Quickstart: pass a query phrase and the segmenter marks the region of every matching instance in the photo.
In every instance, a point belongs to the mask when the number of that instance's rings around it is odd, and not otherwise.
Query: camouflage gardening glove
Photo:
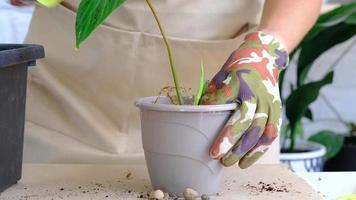
[[[243,44],[231,54],[227,61],[209,84],[208,88],[201,100],[201,104],[222,104],[236,101],[241,105],[232,115],[212,145],[210,152],[210,156],[214,159],[220,159],[223,165],[230,166],[238,162],[241,168],[246,168],[250,166],[268,150],[269,146],[277,136],[281,125],[281,102],[279,94],[278,80],[279,72],[286,67],[288,60],[288,55],[286,51],[274,37],[260,32],[254,32],[247,35]]]

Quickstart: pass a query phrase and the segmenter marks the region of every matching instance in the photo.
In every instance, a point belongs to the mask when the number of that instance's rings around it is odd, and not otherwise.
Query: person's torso
[[[224,0],[220,1],[212,0],[153,0],[152,3],[156,9],[167,35],[174,37],[189,39],[215,40],[224,39],[229,39],[235,37],[241,27],[246,24],[258,24],[261,16],[263,4],[264,0],[254,0],[250,1],[242,0]],[[147,4],[145,0],[128,0],[106,20],[105,24],[123,30],[159,34],[155,21],[151,12],[148,8]],[[66,4],[74,10],[78,8],[80,0],[66,0]]]

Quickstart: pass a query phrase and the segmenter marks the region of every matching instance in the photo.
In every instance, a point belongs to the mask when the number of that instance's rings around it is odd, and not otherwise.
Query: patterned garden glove
[[[209,84],[208,88],[201,100],[201,104],[222,104],[236,101],[241,105],[232,115],[212,145],[210,152],[210,156],[214,159],[220,159],[223,165],[230,166],[238,162],[241,168],[246,168],[250,166],[268,150],[268,146],[272,143],[277,136],[281,125],[281,102],[279,94],[278,80],[279,72],[286,67],[288,60],[288,55],[286,51],[274,37],[261,32],[254,32],[247,35],[243,44],[231,54],[227,61]]]

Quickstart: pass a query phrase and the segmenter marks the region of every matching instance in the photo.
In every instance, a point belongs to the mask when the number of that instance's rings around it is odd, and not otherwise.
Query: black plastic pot
[[[325,162],[324,169],[324,171],[356,171],[356,158],[355,160],[356,154],[356,136],[352,136],[354,137],[345,137],[344,144],[340,152],[334,157]]]
[[[44,51],[43,47],[38,45],[0,44],[0,193],[4,190],[17,182],[21,177],[24,132],[25,114],[26,91],[27,75],[28,66],[32,66],[35,65],[37,59],[44,57]]]

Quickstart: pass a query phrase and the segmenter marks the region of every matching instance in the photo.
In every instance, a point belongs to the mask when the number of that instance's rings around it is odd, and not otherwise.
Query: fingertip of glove
[[[240,161],[239,164],[238,163],[240,169],[246,169],[250,167],[254,162],[250,163],[252,162],[246,162]]]
[[[215,160],[218,160],[222,158],[222,156],[221,155],[217,155],[219,154],[213,151],[215,150],[211,150],[209,155],[210,155],[211,158]]]

